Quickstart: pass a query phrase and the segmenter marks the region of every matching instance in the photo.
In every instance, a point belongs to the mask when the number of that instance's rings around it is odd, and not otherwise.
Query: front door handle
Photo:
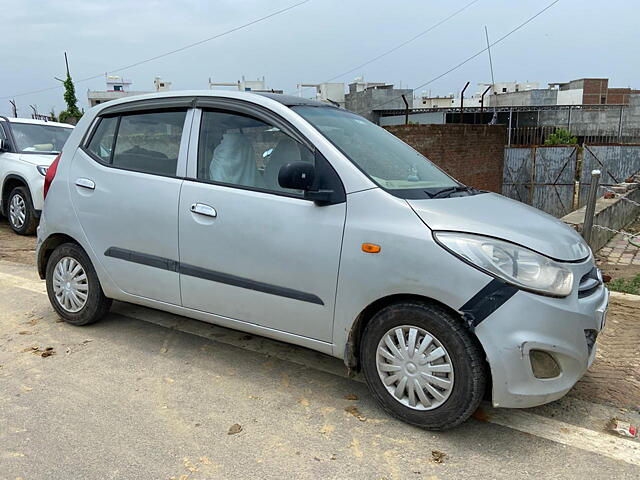
[[[215,218],[217,217],[217,213],[215,209],[208,205],[200,203],[196,203],[191,205],[190,210],[194,213]]]
[[[96,185],[95,186],[95,182],[89,179],[85,178],[78,178],[75,183],[77,186],[88,189],[94,190]]]

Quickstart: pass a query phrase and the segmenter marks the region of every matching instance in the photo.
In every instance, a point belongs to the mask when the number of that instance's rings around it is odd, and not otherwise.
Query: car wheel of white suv
[[[51,255],[47,263],[46,274],[46,281],[47,291],[51,304],[62,319],[71,324],[80,326],[96,322],[106,315],[113,301],[105,296],[94,268],[88,256],[81,247],[73,243],[66,243],[57,247]]]
[[[466,420],[478,407],[484,395],[487,373],[482,348],[460,319],[438,305],[413,301],[406,301],[387,306],[377,313],[366,326],[360,346],[360,358],[364,375],[372,394],[388,413],[408,423],[431,430],[442,430],[454,427]]]
[[[21,235],[32,235],[36,230],[38,222],[29,193],[25,187],[16,187],[9,194],[6,211],[10,227],[17,233]]]

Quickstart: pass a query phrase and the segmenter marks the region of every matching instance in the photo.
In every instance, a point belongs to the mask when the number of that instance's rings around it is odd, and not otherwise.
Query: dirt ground
[[[640,411],[640,348],[640,297],[636,296],[615,294],[611,298],[606,327],[597,339],[598,349],[595,362],[580,382],[573,388],[570,395],[589,401],[628,407]]]
[[[28,265],[35,265],[35,256],[36,236],[21,236],[14,233],[9,226],[6,218],[0,216],[0,260],[5,260]]]

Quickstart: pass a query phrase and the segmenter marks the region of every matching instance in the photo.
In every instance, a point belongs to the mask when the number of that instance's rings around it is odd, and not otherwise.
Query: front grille
[[[598,288],[602,283],[602,278],[600,272],[597,267],[594,266],[591,270],[582,277],[578,289],[578,297],[583,298],[595,293]]]

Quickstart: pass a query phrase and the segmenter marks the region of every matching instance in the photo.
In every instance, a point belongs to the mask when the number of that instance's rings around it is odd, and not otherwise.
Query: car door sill
[[[194,309],[180,306],[131,294],[121,291],[116,300],[126,302],[160,310],[224,327],[246,332],[297,345],[312,349],[330,355],[334,355],[332,343],[282,331],[239,320]]]

